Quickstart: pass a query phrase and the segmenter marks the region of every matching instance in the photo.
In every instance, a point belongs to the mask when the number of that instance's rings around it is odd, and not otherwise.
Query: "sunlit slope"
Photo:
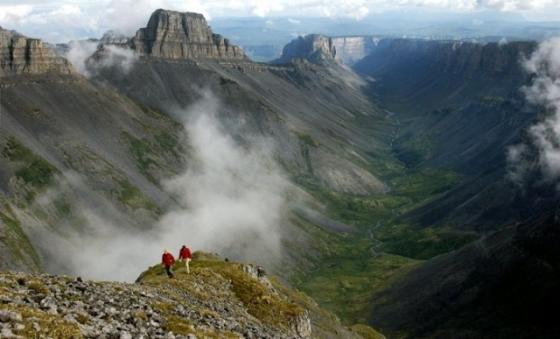
[[[159,112],[143,107],[116,93],[92,84],[80,76],[44,75],[24,75],[0,79],[3,97],[2,104],[0,187],[2,221],[9,235],[5,245],[9,248],[2,252],[10,259],[1,261],[4,268],[49,269],[51,249],[48,240],[39,236],[49,230],[54,235],[77,231],[86,231],[83,208],[88,208],[100,214],[113,217],[124,228],[146,229],[158,216],[164,207],[172,205],[172,201],[159,185],[159,180],[175,173],[183,167],[185,154],[179,142],[183,132],[181,125]],[[23,233],[32,245],[24,250],[12,251],[24,240]],[[27,257],[37,251],[42,253],[31,266]]]
[[[2,321],[6,326],[3,335],[13,334],[27,337],[40,336],[83,338],[105,336],[128,337],[147,336],[154,338],[195,336],[209,338],[263,337],[288,338],[384,338],[379,333],[366,326],[351,328],[344,327],[334,315],[323,310],[305,295],[280,283],[275,276],[258,277],[255,265],[227,262],[216,256],[195,251],[189,275],[181,262],[174,266],[175,278],[169,279],[160,265],[155,265],[140,275],[136,284],[85,280],[76,277],[47,275],[32,275],[20,273],[0,273],[0,288],[3,300],[8,301],[0,306]]]

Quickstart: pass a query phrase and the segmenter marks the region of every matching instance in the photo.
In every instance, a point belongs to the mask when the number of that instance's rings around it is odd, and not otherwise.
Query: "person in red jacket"
[[[173,256],[169,251],[165,250],[162,256],[162,266],[164,267],[167,274],[169,278],[173,278],[174,274],[172,270],[172,267],[175,262],[175,258]]]
[[[192,254],[190,248],[189,248],[185,245],[183,245],[179,253],[179,260],[183,261],[184,262],[187,269],[187,273],[190,274],[190,269],[189,264],[192,259]]]

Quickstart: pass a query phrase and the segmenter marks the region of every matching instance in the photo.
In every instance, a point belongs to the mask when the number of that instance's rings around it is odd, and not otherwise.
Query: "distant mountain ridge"
[[[311,35],[301,36],[293,40],[284,47],[280,58],[274,62],[279,63],[287,63],[293,60],[301,59],[316,63],[326,62],[335,60],[336,54],[336,48],[332,38],[323,35],[315,34],[309,34]]]

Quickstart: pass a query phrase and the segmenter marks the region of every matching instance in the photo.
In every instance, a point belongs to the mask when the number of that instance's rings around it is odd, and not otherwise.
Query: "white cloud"
[[[58,184],[37,199],[41,208],[47,208],[54,203],[54,198],[64,196],[73,199],[72,217],[59,223],[59,233],[46,228],[38,228],[33,235],[33,239],[41,239],[39,246],[41,252],[48,260],[48,271],[67,273],[98,279],[132,281],[146,268],[159,260],[163,249],[178,250],[183,243],[195,250],[214,252],[236,260],[251,261],[269,265],[275,264],[281,256],[282,241],[288,232],[284,218],[290,186],[280,167],[272,157],[274,147],[269,140],[258,137],[250,138],[242,145],[226,132],[216,116],[221,104],[207,91],[201,100],[187,109],[176,113],[184,117],[185,129],[188,136],[188,147],[191,151],[188,169],[183,173],[162,183],[164,188],[172,195],[180,205],[166,213],[153,224],[151,229],[139,232],[131,220],[115,208],[113,204],[104,200],[94,203],[89,200],[81,202],[80,193],[90,190],[75,173],[65,173]],[[75,229],[75,219],[80,221],[80,230]],[[121,262],[126,258],[126,266]]]
[[[32,12],[34,6],[28,5],[0,5],[0,25],[4,25],[8,28],[18,25],[22,20]]]
[[[536,152],[539,167],[546,179],[553,181],[560,179],[560,38],[554,38],[541,43],[538,48],[524,64],[526,69],[534,78],[532,84],[524,88],[525,95],[529,101],[546,109],[546,113],[543,118],[529,129],[530,143],[526,145],[519,145],[512,147],[509,151],[508,157],[513,168],[511,176],[518,181],[527,170],[532,155]]]
[[[21,31],[25,34],[61,41],[89,37],[98,37],[110,29],[116,29],[130,35],[137,29],[145,25],[149,16],[155,9],[162,8],[203,13],[208,18],[230,16],[260,16],[315,17],[319,16],[336,18],[343,17],[360,20],[371,14],[395,9],[418,8],[442,9],[452,11],[473,11],[486,9],[504,11],[519,11],[532,18],[539,13],[546,13],[549,20],[554,12],[560,20],[560,1],[556,0],[243,0],[97,0],[64,0],[50,1],[28,0],[0,0],[0,25]]]

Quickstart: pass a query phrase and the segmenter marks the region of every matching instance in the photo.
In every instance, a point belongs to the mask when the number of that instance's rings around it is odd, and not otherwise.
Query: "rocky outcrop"
[[[153,13],[149,20],[147,27],[139,29],[132,41],[132,46],[140,55],[170,59],[226,59],[245,60],[246,56],[241,48],[232,44],[226,39],[220,35],[214,34],[208,25],[203,15],[189,12],[179,12],[159,9]]]
[[[0,26],[0,76],[15,74],[39,74],[51,72],[57,73],[70,74],[73,72],[71,65],[66,59],[56,55],[56,53],[39,39],[28,38],[16,32],[3,29]]]
[[[189,275],[181,262],[174,266],[175,276],[171,281],[159,265],[154,266],[140,276],[136,284],[112,282],[97,282],[62,276],[15,273],[0,273],[0,288],[3,292],[0,298],[0,337],[18,338],[39,337],[138,338],[142,337],[159,338],[225,337],[264,338],[310,338],[312,334],[312,319],[316,320],[322,315],[315,310],[315,305],[286,286],[270,282],[262,284],[269,279],[251,275],[256,272],[253,266],[226,262],[196,251]],[[339,324],[335,324],[332,334],[342,333],[349,338],[359,338],[356,334],[348,331]]]
[[[275,63],[287,63],[295,59],[303,59],[315,63],[319,63],[334,60],[336,56],[336,49],[332,38],[316,34],[312,34],[304,37],[299,37],[288,44],[284,47],[281,57]]]

